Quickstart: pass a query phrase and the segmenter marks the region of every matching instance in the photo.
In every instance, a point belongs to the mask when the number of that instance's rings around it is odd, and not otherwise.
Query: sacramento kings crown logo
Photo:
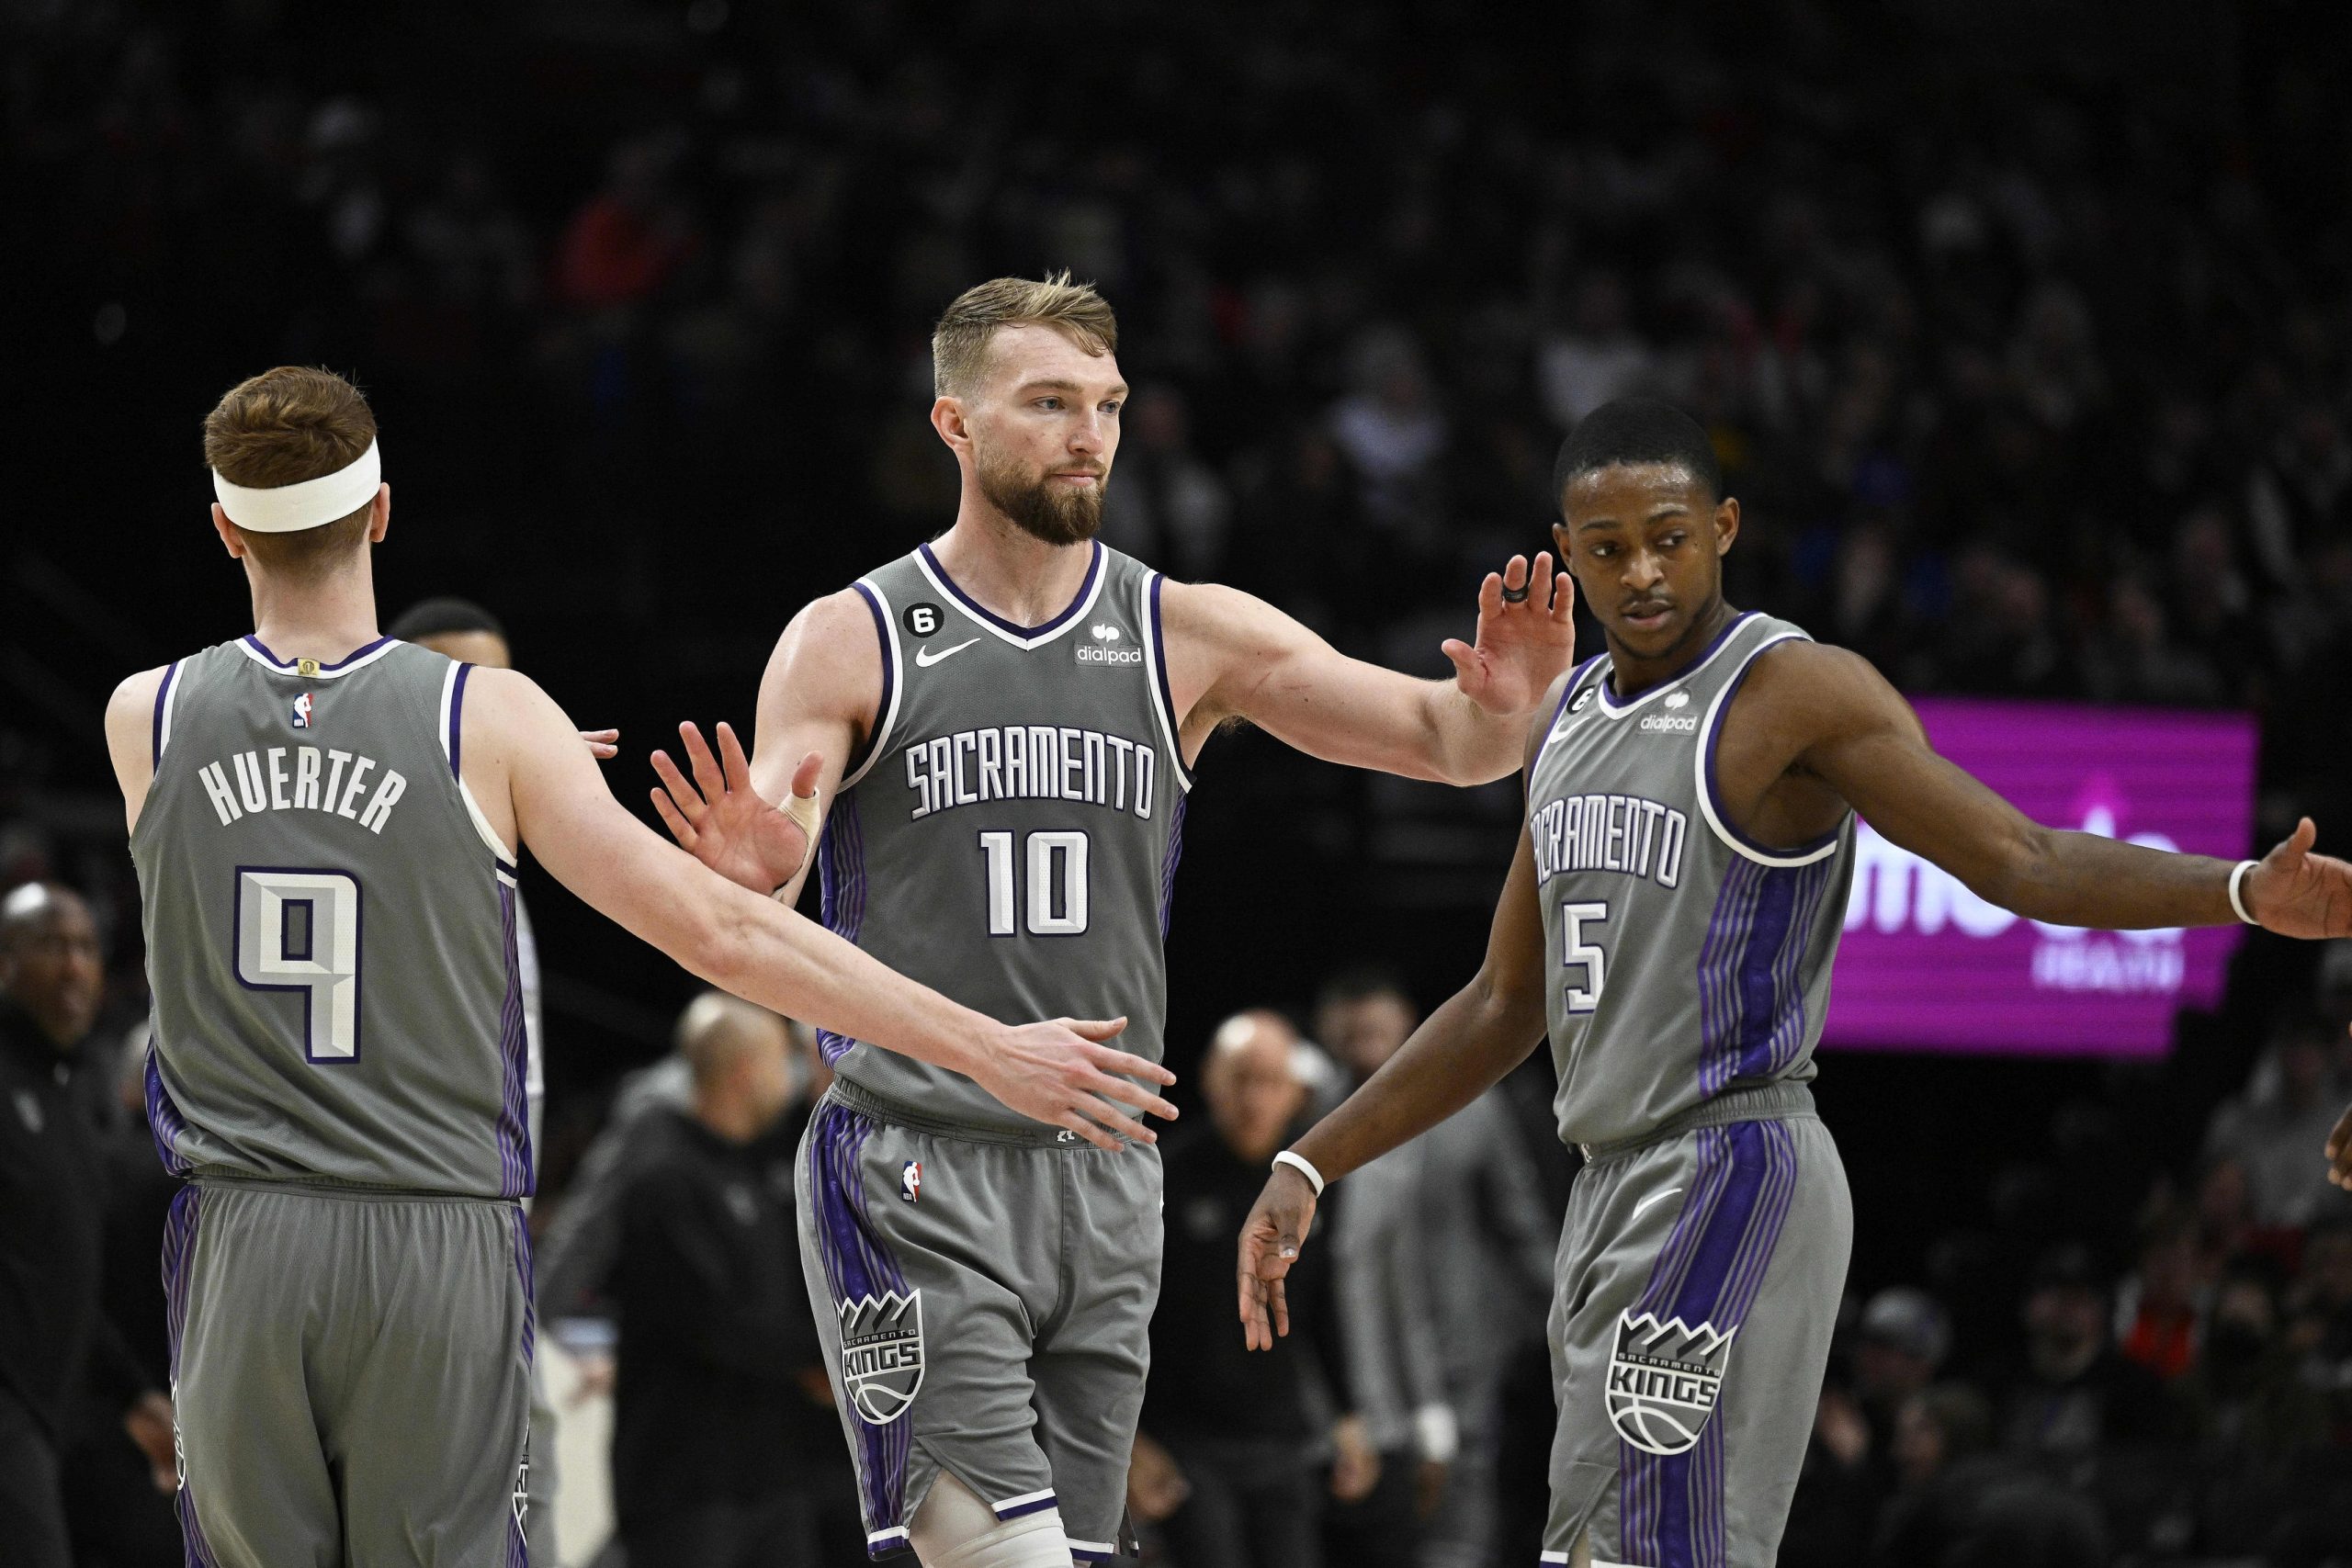
[[[924,1362],[919,1290],[842,1303],[838,1309],[841,1321],[843,1381],[857,1413],[870,1425],[887,1426],[907,1411],[922,1382]]]
[[[1715,1407],[1735,1330],[1720,1331],[1706,1323],[1689,1327],[1678,1317],[1661,1324],[1654,1314],[1622,1314],[1607,1382],[1607,1408],[1614,1427],[1626,1441],[1645,1451],[1663,1456],[1678,1455],[1693,1448]]]

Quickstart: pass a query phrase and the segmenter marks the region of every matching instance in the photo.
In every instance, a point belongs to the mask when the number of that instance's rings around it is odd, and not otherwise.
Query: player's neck
[[[1647,658],[1627,651],[1611,639],[1611,666],[1609,678],[1611,690],[1619,699],[1628,699],[1681,676],[1713,647],[1724,629],[1738,617],[1738,613],[1718,597],[1711,612],[1701,617],[1673,648],[1661,654]]]
[[[1068,608],[1081,588],[1094,556],[1092,540],[1067,546],[1048,544],[996,513],[992,507],[967,500],[954,526],[931,546],[934,557],[956,586],[998,617],[1022,626],[1040,626]]]
[[[277,657],[286,660],[307,658],[334,664],[379,638],[372,579],[367,554],[364,550],[352,567],[322,581],[291,583],[277,581],[248,566],[255,637]]]

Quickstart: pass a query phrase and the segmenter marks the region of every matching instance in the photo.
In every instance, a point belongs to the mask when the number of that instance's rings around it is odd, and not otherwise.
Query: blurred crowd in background
[[[1275,4],[776,7],[724,0],[410,5],[369,18],[293,0],[16,2],[0,12],[0,166],[17,220],[0,229],[23,532],[11,534],[0,705],[0,889],[53,878],[86,897],[103,964],[68,963],[96,1021],[52,1025],[25,979],[62,941],[42,919],[9,932],[10,1050],[66,1051],[117,1174],[104,1280],[127,1343],[161,1378],[156,1181],[118,1049],[143,1012],[136,906],[96,718],[115,679],[239,629],[243,594],[203,529],[195,421],[224,386],[278,361],[355,370],[378,407],[400,511],[379,571],[388,606],[454,589],[498,606],[532,670],[576,711],[650,745],[679,716],[744,716],[767,647],[791,610],[947,524],[955,468],[925,424],[931,316],[972,280],[1068,266],[1119,308],[1129,402],[1105,536],[1180,576],[1221,578],[1275,600],[1351,651],[1435,675],[1481,571],[1544,540],[1552,451],[1580,412],[1625,390],[1670,396],[1709,424],[1747,519],[1727,592],[1872,657],[1905,690],[2251,708],[2264,716],[2263,833],[2314,814],[2328,850],[2352,824],[2352,122],[2335,106],[2343,47],[2320,0],[2150,0],[2131,9],[1935,1],[1523,7]],[[2170,1060],[2130,1068],[1832,1057],[1821,1089],[1860,1205],[1854,1294],[1782,1562],[1802,1565],[2352,1561],[2352,1213],[2319,1179],[2318,1144],[2351,1090],[2352,959],[2250,937],[2219,1014],[2188,1018]],[[1401,1022],[1468,974],[1518,808],[1509,784],[1466,795],[1347,777],[1242,735],[1205,757],[1172,941],[1170,1041],[1206,1120],[1170,1152],[1170,1288],[1135,1500],[1167,1562],[1531,1562],[1551,1418],[1540,1296],[1569,1166],[1546,1129],[1542,1062],[1499,1090],[1470,1154],[1435,1135],[1410,1174],[1366,1172],[1336,1206],[1319,1320],[1281,1371],[1238,1364],[1227,1248],[1263,1128],[1314,1114]],[[628,1070],[662,1053],[684,978],[540,896],[551,1040],[543,1233]],[[149,1484],[113,1383],[77,1416],[69,1475]],[[795,1474],[839,1457],[798,1368],[738,1345],[790,1408]],[[94,1537],[91,1563],[154,1561]],[[1233,1417],[1227,1376],[1267,1393]]]

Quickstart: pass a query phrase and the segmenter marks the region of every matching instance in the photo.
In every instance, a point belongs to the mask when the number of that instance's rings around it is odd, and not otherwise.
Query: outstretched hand
[[[791,782],[791,799],[783,807],[767,802],[752,784],[749,761],[730,726],[721,721],[715,729],[720,749],[716,758],[693,723],[680,725],[680,734],[695,780],[690,784],[664,751],[656,750],[650,759],[662,784],[650,791],[655,810],[679,844],[710,869],[749,889],[765,896],[792,880],[808,858],[818,818],[815,798],[822,758],[814,751],[803,759]]]
[[[1285,1290],[1286,1276],[1296,1260],[1310,1228],[1317,1205],[1316,1194],[1302,1174],[1287,1164],[1276,1168],[1246,1220],[1239,1237],[1238,1272],[1239,1314],[1248,1350],[1272,1349],[1276,1337],[1288,1334],[1289,1319]]]
[[[2352,936],[2352,863],[2310,852],[2317,833],[2312,818],[2303,818],[2290,836],[2267,853],[2245,877],[2241,891],[2248,911],[2263,928],[2285,936],[2310,939]]]
[[[1122,1102],[1140,1114],[1175,1120],[1178,1109],[1156,1091],[1175,1082],[1174,1074],[1163,1066],[1109,1045],[1126,1025],[1125,1017],[1108,1021],[1055,1020],[1006,1028],[972,1070],[973,1079],[1008,1108],[1115,1153],[1124,1138],[1152,1145],[1159,1135],[1121,1108]]]
[[[1523,557],[1513,557],[1501,573],[1488,573],[1480,587],[1475,646],[1448,638],[1441,649],[1455,666],[1457,687],[1486,711],[1502,716],[1533,710],[1555,680],[1570,666],[1574,652],[1573,581],[1565,570],[1555,573],[1549,552],[1539,552],[1532,564]]]

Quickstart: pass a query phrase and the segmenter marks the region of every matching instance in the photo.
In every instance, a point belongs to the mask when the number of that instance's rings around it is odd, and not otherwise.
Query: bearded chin
[[[990,504],[1024,532],[1052,546],[1069,546],[1093,539],[1101,525],[1105,479],[1085,487],[1058,486],[1050,481],[1032,480],[1006,467],[982,462],[978,475],[982,492]]]

